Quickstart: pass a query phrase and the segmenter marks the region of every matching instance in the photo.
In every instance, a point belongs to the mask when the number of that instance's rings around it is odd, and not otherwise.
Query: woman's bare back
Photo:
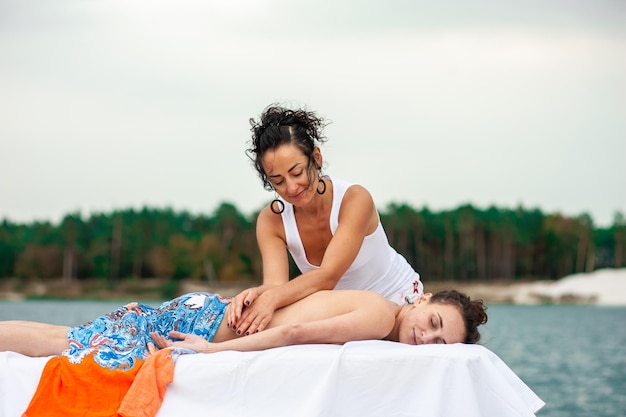
[[[358,290],[327,290],[314,293],[295,303],[284,307],[277,309],[267,329],[292,324],[302,324],[337,317],[361,309],[367,312],[372,318],[381,319],[393,324],[398,307],[397,304],[391,302],[374,292]],[[221,323],[213,341],[219,342],[239,337],[228,328],[228,324],[225,320]]]

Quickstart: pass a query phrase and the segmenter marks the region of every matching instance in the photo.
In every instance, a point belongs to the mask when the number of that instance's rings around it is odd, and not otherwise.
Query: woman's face
[[[316,182],[310,180],[308,174],[309,170],[309,158],[294,144],[285,144],[273,150],[268,150],[262,157],[262,166],[270,182],[278,194],[285,200],[295,206],[303,206],[309,203],[315,194],[315,186]],[[313,157],[316,159],[321,157],[319,148],[315,148]]]
[[[399,332],[399,342],[415,345],[426,344],[439,344],[462,343],[465,339],[465,327],[461,313],[457,307],[452,305],[433,303],[429,302],[431,294],[427,293],[420,297],[410,308],[400,325]]]

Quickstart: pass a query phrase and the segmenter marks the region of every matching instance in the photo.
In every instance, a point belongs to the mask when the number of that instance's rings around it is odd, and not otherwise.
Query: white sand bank
[[[602,269],[589,273],[583,273],[567,276],[557,281],[543,281],[531,283],[513,285],[504,289],[511,301],[517,304],[532,304],[549,302],[556,303],[587,303],[601,305],[626,305],[626,268],[619,269]]]

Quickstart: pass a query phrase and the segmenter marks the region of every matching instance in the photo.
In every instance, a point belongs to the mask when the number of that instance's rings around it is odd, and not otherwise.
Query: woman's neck
[[[313,185],[313,190],[315,194],[309,205],[303,207],[294,207],[294,213],[298,213],[299,216],[316,219],[321,217],[325,219],[332,205],[332,183],[326,178],[326,188],[324,194],[318,194],[316,191],[316,185]]]
[[[395,323],[391,332],[383,339],[391,341],[399,342],[399,329],[402,322],[409,309],[412,308],[412,304],[407,304],[403,305],[398,305],[397,310],[395,316]]]

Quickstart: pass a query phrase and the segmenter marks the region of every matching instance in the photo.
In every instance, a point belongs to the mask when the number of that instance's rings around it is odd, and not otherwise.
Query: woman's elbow
[[[311,342],[310,337],[310,332],[308,332],[302,324],[292,324],[285,327],[283,337],[287,345],[297,345],[309,343]]]
[[[341,278],[341,274],[332,273],[328,273],[320,280],[318,286],[318,290],[332,290],[334,289]]]
[[[325,290],[333,290],[335,287],[338,281],[332,280],[329,279],[322,282],[319,288],[320,291]]]

